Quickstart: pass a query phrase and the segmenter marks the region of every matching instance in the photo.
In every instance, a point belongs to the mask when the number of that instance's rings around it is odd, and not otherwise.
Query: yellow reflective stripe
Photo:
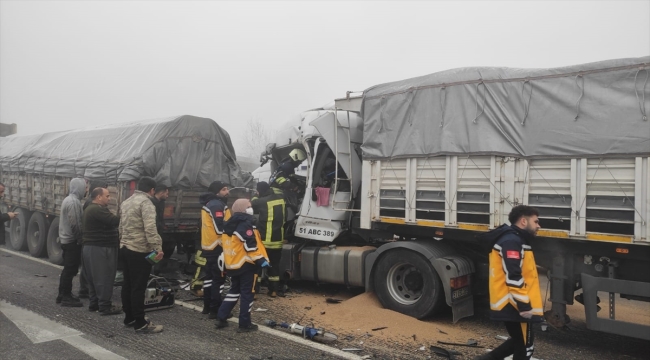
[[[280,281],[280,277],[278,276],[269,276],[268,279],[268,281],[274,282],[278,282]]]
[[[265,238],[263,242],[266,245],[267,242],[271,241],[272,234],[273,230],[273,226],[274,214],[273,208],[278,205],[282,205],[283,214],[285,210],[285,203],[283,199],[276,199],[267,203],[267,212],[268,212],[266,228],[266,233]],[[281,227],[281,240],[284,238],[283,233],[283,227]]]
[[[279,240],[277,241],[262,241],[263,244],[265,248],[270,249],[281,249],[282,247],[283,241]]]

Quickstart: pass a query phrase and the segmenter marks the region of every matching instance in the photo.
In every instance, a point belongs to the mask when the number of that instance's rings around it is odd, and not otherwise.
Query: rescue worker
[[[203,205],[201,213],[202,224],[201,233],[201,256],[207,260],[205,265],[206,275],[203,281],[203,287],[204,307],[202,312],[209,315],[209,319],[216,319],[218,310],[222,302],[221,294],[224,284],[223,251],[221,238],[222,238],[224,222],[229,220],[231,215],[230,210],[227,206],[227,197],[229,193],[228,185],[220,181],[213,181],[208,188],[208,192],[201,195],[199,201]]]
[[[543,321],[543,307],[536,266],[530,242],[540,228],[539,221],[539,213],[535,208],[524,205],[518,205],[513,208],[509,215],[510,226],[505,224],[482,236],[488,243],[493,245],[489,255],[489,268],[490,316],[492,320],[503,321],[511,338],[489,353],[480,356],[474,359],[483,360],[497,360],[513,355],[513,360],[531,359],[534,350],[532,324]]]
[[[254,288],[256,281],[258,267],[270,267],[269,260],[259,233],[254,224],[254,218],[251,203],[248,199],[238,199],[233,205],[233,214],[231,219],[225,223],[223,240],[225,267],[231,280],[231,287],[220,308],[218,314],[216,328],[221,329],[228,326],[227,318],[240,298],[239,324],[238,333],[256,331],[259,327],[251,322],[251,317],[250,313],[253,305]]]
[[[275,265],[268,269],[268,278],[269,284],[268,295],[272,297],[280,296],[284,297],[283,286],[280,280],[280,267],[279,267],[284,237],[284,225],[286,217],[286,204],[283,196],[272,191],[268,183],[264,182],[258,182],[257,187],[258,195],[251,200],[252,207],[255,214],[259,214],[258,230],[268,255],[270,262]]]
[[[282,161],[281,163],[271,176],[269,182],[272,188],[276,188],[282,191],[285,197],[286,203],[291,207],[293,211],[297,211],[298,204],[298,200],[304,193],[305,185],[295,177],[295,168],[299,166],[306,158],[306,153],[300,149],[294,149],[289,153],[289,157]]]

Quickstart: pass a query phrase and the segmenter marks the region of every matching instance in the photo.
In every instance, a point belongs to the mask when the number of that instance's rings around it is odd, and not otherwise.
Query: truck
[[[278,133],[277,141],[268,145],[260,158],[275,170],[294,148],[307,154],[304,194],[296,211],[288,214],[280,268],[284,278],[357,286],[374,292],[384,307],[421,319],[451,307],[454,322],[474,314],[474,298],[487,293],[488,259],[479,235],[508,222],[508,214],[515,205],[524,204],[539,209],[541,229],[532,244],[538,266],[548,273],[550,289],[543,289],[546,322],[559,327],[568,324],[567,306],[583,303],[588,329],[650,340],[650,326],[616,320],[616,300],[650,301],[650,160],[650,122],[645,109],[650,108],[647,83],[650,57],[611,60],[552,69],[520,69],[477,67],[456,69],[370,87],[360,94],[351,92],[323,107],[303,112]],[[599,317],[599,291],[608,294],[607,312]],[[324,166],[335,159],[334,179],[325,177]]]
[[[0,181],[6,186],[5,195],[0,204],[2,212],[13,211],[18,215],[11,220],[7,245],[16,250],[28,250],[33,257],[47,256],[52,263],[61,264],[63,260],[58,233],[58,218],[62,201],[69,193],[69,183],[72,178],[81,177],[92,183],[107,187],[111,195],[109,210],[118,215],[120,203],[134,193],[138,179],[144,176],[154,177],[157,182],[170,188],[170,193],[164,208],[163,251],[169,257],[179,241],[192,248],[200,236],[200,205],[198,199],[201,191],[205,191],[212,181],[219,180],[240,188],[243,193],[252,180],[250,173],[242,172],[238,164],[229,134],[212,119],[185,115],[166,118],[33,135],[0,138]]]

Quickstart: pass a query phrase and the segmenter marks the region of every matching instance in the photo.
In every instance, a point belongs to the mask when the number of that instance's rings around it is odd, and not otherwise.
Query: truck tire
[[[379,259],[374,271],[374,286],[375,292],[381,304],[386,308],[420,319],[427,317],[444,305],[444,291],[441,280],[430,262],[426,258],[414,251],[403,249],[397,249],[389,251]]]
[[[26,240],[29,252],[34,257],[45,257],[47,250],[47,241],[49,224],[44,214],[38,212],[34,212],[31,217],[27,225],[27,233]]]
[[[59,217],[55,217],[52,221],[48,231],[47,240],[47,252],[49,261],[54,264],[61,265],[63,264],[63,253],[60,242],[59,237]]]
[[[16,213],[16,217],[10,221],[10,241],[11,247],[15,250],[21,251],[27,249],[27,243],[26,239],[27,233],[27,223],[31,216],[31,212],[21,208],[18,208],[13,211]]]

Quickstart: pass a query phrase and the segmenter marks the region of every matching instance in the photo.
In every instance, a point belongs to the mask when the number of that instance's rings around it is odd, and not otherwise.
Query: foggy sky
[[[245,121],[257,118],[269,126],[284,123],[296,114],[344,96],[347,90],[360,91],[374,85],[464,66],[501,66],[527,68],[556,67],[610,59],[650,55],[650,1],[568,1],[344,2],[315,2],[59,1],[1,1],[0,6],[0,123],[17,123],[21,135],[186,114],[212,118],[229,132],[239,155]]]

